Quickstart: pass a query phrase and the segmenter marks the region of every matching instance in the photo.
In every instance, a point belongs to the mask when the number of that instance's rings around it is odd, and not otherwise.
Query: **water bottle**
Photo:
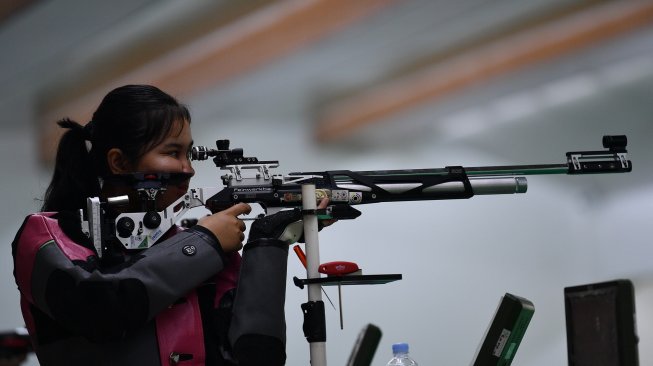
[[[394,355],[392,359],[387,363],[387,366],[415,366],[419,365],[409,356],[409,345],[406,343],[398,343],[392,345],[392,350]]]

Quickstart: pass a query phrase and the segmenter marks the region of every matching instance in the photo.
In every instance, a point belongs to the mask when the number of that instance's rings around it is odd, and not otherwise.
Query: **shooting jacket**
[[[36,353],[42,366],[57,365],[231,365],[228,335],[232,314],[231,309],[242,260],[238,252],[225,256],[217,239],[209,230],[198,226],[187,230],[170,229],[165,239],[148,249],[134,254],[122,263],[108,267],[101,265],[90,241],[81,231],[79,219],[70,213],[39,213],[26,218],[12,245],[15,278],[21,297],[21,309]],[[274,332],[261,332],[277,338],[285,330],[285,322],[275,319],[272,325]],[[260,344],[256,328],[240,330],[251,335],[247,340]],[[284,291],[283,296],[265,300],[280,303],[283,318]],[[258,302],[262,299],[243,299]],[[285,287],[285,266],[283,274]]]

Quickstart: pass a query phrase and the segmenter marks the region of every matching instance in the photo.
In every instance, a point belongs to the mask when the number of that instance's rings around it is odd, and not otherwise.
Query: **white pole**
[[[303,209],[305,213],[303,217],[304,228],[305,248],[307,260],[307,279],[320,277],[318,270],[320,262],[319,255],[318,220],[315,211],[317,207],[315,185],[313,184],[304,184],[302,187],[302,201]],[[312,366],[326,366],[326,342],[310,342],[310,357]],[[321,284],[308,284],[308,302],[322,302]],[[306,214],[306,212],[314,212],[311,214]]]

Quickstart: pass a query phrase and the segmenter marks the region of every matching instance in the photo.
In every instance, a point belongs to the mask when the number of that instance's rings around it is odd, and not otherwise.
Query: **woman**
[[[46,192],[41,213],[27,216],[12,245],[16,282],[21,294],[21,308],[36,353],[42,365],[218,365],[283,364],[285,360],[285,326],[283,310],[288,243],[251,234],[242,261],[237,251],[243,247],[245,225],[237,216],[250,212],[250,207],[243,203],[201,219],[193,228],[183,231],[174,228],[167,232],[165,239],[144,251],[121,253],[121,263],[110,263],[100,260],[92,244],[81,230],[79,210],[85,207],[87,197],[110,197],[133,193],[115,177],[136,172],[172,173],[186,178],[167,187],[158,204],[160,210],[185,194],[194,171],[188,158],[192,143],[189,111],[172,97],[152,86],[130,85],[112,90],[102,101],[89,123],[84,126],[66,119],[59,121],[61,127],[68,129],[60,141],[53,178]],[[181,250],[191,244],[193,251]]]

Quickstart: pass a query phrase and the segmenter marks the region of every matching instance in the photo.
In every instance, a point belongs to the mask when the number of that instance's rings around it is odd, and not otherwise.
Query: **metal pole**
[[[317,207],[316,199],[315,184],[304,184],[302,187],[302,202],[304,213],[303,219],[305,244],[307,263],[307,278],[320,278],[318,270],[320,262],[319,255],[318,220],[315,211]],[[309,342],[311,362],[311,366],[326,366],[326,342]],[[321,284],[308,284],[308,302],[322,302],[321,288]]]

